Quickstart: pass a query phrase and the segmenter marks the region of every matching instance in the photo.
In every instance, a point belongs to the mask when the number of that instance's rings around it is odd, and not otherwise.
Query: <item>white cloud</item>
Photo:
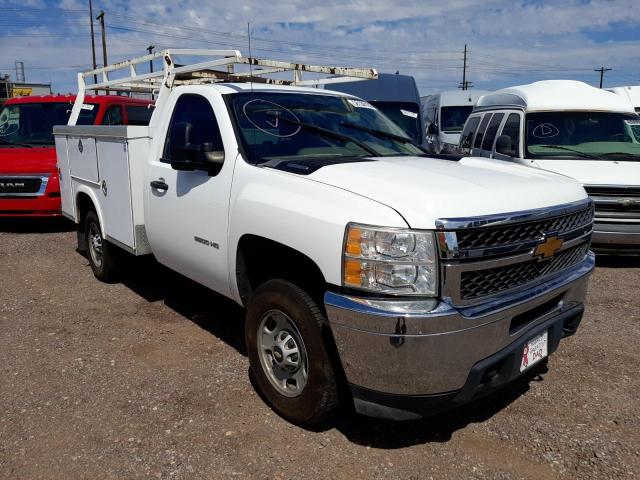
[[[616,83],[640,83],[640,36],[620,42],[615,26],[640,27],[640,11],[635,0],[594,1],[572,0],[526,1],[488,0],[481,3],[471,0],[417,2],[404,0],[391,2],[387,0],[322,1],[318,0],[256,1],[217,0],[214,5],[194,0],[158,0],[142,3],[125,0],[95,1],[93,10],[105,9],[108,28],[109,58],[113,61],[143,53],[151,42],[160,48],[173,47],[239,48],[246,52],[246,21],[252,24],[254,55],[347,65],[373,66],[382,71],[399,71],[415,75],[424,92],[445,88],[454,88],[461,79],[462,49],[466,42],[469,46],[469,77],[478,87],[493,88],[545,78],[575,78],[596,81],[595,67],[604,64],[615,69],[605,77]],[[77,22],[55,24],[47,19],[52,13],[41,12],[39,31],[58,33],[64,28],[77,37],[1,37],[0,66],[12,65],[14,60],[25,60],[29,78],[44,78],[49,75],[64,91],[73,88],[75,79],[71,70],[29,70],[29,66],[90,64],[89,39],[84,17],[77,13]],[[87,3],[76,0],[61,0],[60,5],[70,9],[85,9]],[[231,37],[220,32],[234,33]],[[600,41],[593,40],[596,32]]]

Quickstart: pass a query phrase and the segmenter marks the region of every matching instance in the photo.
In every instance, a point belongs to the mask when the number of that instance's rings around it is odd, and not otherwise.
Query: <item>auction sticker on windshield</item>
[[[522,372],[529,368],[548,356],[548,332],[546,331],[541,334],[528,341],[524,346],[520,370]]]
[[[413,118],[417,118],[418,116],[418,114],[414,112],[402,109],[400,110],[403,115]]]
[[[347,99],[348,102],[355,107],[360,108],[364,108],[375,109],[375,107],[369,103],[365,101],[361,100]]]

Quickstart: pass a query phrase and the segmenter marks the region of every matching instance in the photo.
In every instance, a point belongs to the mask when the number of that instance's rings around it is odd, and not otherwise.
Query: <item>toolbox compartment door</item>
[[[61,206],[63,214],[70,218],[75,219],[75,208],[72,190],[72,183],[70,175],[69,162],[67,148],[67,136],[56,135],[55,140],[57,160],[61,197]]]
[[[69,164],[71,176],[85,182],[96,184],[99,182],[99,177],[96,150],[96,142],[95,138],[83,136],[77,136],[69,135],[67,138],[67,148]]]
[[[103,211],[104,229],[107,235],[107,239],[131,252],[135,249],[135,241],[130,179],[129,158],[126,139],[120,138],[98,138],[96,143],[98,163],[100,175],[100,190],[99,194]]]

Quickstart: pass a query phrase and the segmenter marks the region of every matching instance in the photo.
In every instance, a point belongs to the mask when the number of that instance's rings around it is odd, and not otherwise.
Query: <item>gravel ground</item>
[[[243,312],[232,303],[150,262],[134,262],[124,284],[104,285],[94,279],[86,260],[75,251],[75,234],[66,222],[0,222],[0,479],[225,478],[304,479],[404,478],[413,479],[591,479],[638,478],[640,474],[640,350],[640,261],[631,259],[601,262],[591,280],[585,319],[577,335],[563,341],[546,370],[529,383],[520,382],[478,403],[438,417],[406,423],[385,422],[345,413],[319,432],[294,427],[276,416],[253,390],[247,374],[248,363],[243,345]]]

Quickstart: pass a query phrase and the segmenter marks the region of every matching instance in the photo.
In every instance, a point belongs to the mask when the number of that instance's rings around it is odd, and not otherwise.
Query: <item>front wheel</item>
[[[258,388],[275,411],[285,419],[300,425],[314,425],[327,419],[338,406],[338,389],[333,367],[323,339],[323,330],[327,328],[326,320],[313,299],[304,291],[292,283],[282,280],[270,280],[258,288],[248,307],[245,335],[251,370]]]
[[[118,271],[115,248],[104,239],[98,217],[95,211],[90,211],[86,216],[84,224],[85,228],[85,237],[89,262],[95,277],[104,282],[111,283],[117,281]]]

